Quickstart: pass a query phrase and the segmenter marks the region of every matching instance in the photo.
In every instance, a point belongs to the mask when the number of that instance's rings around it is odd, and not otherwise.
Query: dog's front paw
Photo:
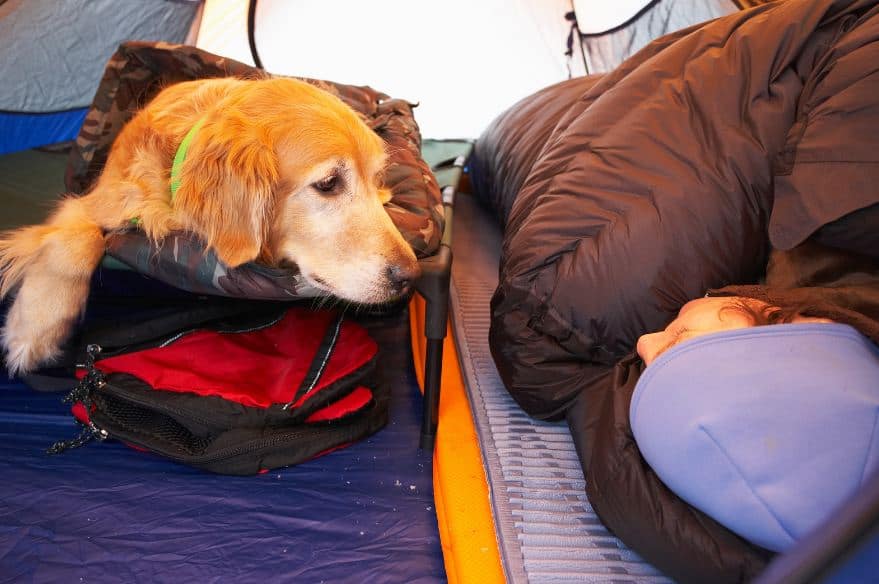
[[[42,365],[50,363],[58,357],[61,351],[60,346],[62,335],[42,327],[38,328],[31,323],[22,323],[13,306],[8,316],[2,335],[2,344],[5,355],[6,366],[10,376],[27,373]]]
[[[9,338],[9,329],[5,329],[3,337],[3,346],[5,353],[5,361],[7,370],[10,377],[27,373],[35,369],[41,365],[49,363],[58,357],[59,351],[58,347],[48,346],[44,343]]]
[[[49,364],[61,354],[61,345],[66,340],[81,309],[78,305],[69,303],[70,295],[59,290],[48,288],[32,288],[23,285],[8,312],[0,341],[4,349],[6,366],[10,375],[27,373],[43,365]]]

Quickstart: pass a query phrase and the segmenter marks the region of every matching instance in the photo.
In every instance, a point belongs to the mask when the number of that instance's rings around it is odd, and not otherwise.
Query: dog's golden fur
[[[104,234],[127,227],[133,217],[153,241],[160,242],[170,231],[187,230],[200,236],[230,268],[254,260],[272,265],[293,262],[312,285],[329,295],[361,303],[385,302],[401,295],[419,273],[416,258],[382,206],[390,198],[379,180],[387,160],[383,142],[349,107],[333,95],[310,84],[287,78],[248,80],[227,78],[178,83],[165,89],[123,128],[113,145],[106,165],[94,188],[85,196],[64,198],[46,222],[0,235],[0,296],[16,291],[1,338],[10,372],[25,372],[54,359],[86,304],[91,277],[104,253]],[[190,129],[202,118],[203,124],[194,135],[181,172],[181,185],[172,201],[168,177],[177,148]]]

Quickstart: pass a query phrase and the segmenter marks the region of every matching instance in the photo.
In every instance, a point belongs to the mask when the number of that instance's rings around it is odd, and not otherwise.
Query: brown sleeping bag
[[[879,3],[875,0],[816,0],[768,3],[659,39],[597,81],[571,80],[518,103],[479,139],[473,164],[475,186],[490,185],[479,193],[498,212],[504,231],[499,284],[492,302],[490,344],[496,366],[509,392],[529,415],[544,419],[567,417],[586,476],[590,500],[605,524],[646,559],[681,582],[732,582],[750,580],[771,556],[719,526],[664,489],[639,454],[627,425],[625,389],[637,379],[639,363],[626,359],[639,335],[665,327],[685,302],[730,284],[756,284],[764,277],[770,250],[792,250],[809,238],[873,259],[879,246],[876,206],[879,200],[879,46]],[[548,127],[527,127],[545,121]]]

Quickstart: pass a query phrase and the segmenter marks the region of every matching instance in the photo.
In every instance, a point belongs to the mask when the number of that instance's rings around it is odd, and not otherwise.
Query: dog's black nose
[[[417,262],[411,262],[413,263],[397,264],[392,265],[387,268],[387,275],[388,279],[397,294],[401,294],[406,293],[420,275],[421,271]]]

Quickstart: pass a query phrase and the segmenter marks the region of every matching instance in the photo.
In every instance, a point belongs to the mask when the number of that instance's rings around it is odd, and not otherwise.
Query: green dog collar
[[[182,181],[180,175],[188,150],[195,135],[204,123],[205,118],[201,118],[187,133],[181,142],[175,154],[171,168],[169,185],[170,189],[171,199],[173,201],[180,186]],[[128,221],[132,226],[137,227],[140,225],[140,217],[133,217]]]
[[[189,131],[182,140],[176,152],[174,157],[170,174],[170,184],[171,199],[173,200],[181,184],[181,179],[180,174],[189,148],[194,137],[197,132],[205,122],[205,118],[201,118]]]

